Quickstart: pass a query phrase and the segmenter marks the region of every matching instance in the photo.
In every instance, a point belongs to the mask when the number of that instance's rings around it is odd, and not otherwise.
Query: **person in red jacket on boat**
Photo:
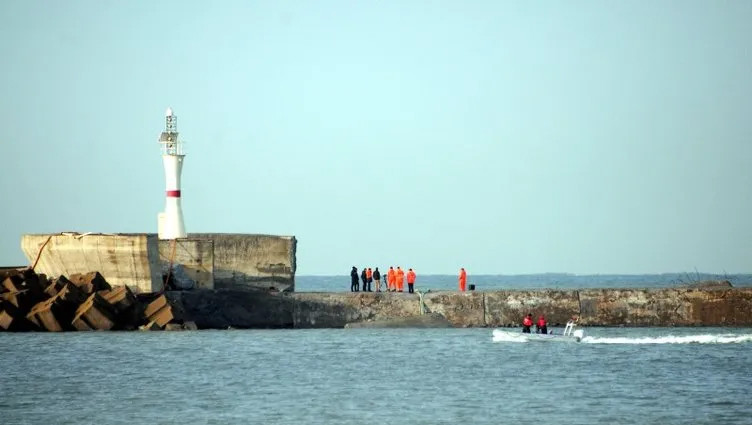
[[[547,323],[543,315],[540,315],[536,324],[537,329],[537,333],[542,334],[547,334]]]
[[[529,313],[523,320],[522,324],[523,326],[522,332],[525,333],[531,333],[531,329],[530,329],[533,325],[533,318],[532,313]]]

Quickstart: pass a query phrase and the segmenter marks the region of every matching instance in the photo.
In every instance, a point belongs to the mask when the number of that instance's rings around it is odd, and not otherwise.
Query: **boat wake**
[[[525,334],[518,332],[511,332],[499,330],[494,330],[492,333],[492,342],[519,342],[523,343],[529,341]]]
[[[587,344],[694,344],[725,344],[752,343],[752,334],[695,334],[693,335],[683,335],[679,336],[671,335],[651,337],[606,337],[584,336],[580,342]],[[503,342],[524,343],[538,340],[528,334],[495,329],[492,334],[492,342]]]
[[[634,338],[626,337],[599,337],[587,336],[582,339],[581,343],[594,344],[722,344],[743,343],[752,342],[752,334],[699,334],[695,335],[671,336],[673,335],[654,337],[638,337]]]

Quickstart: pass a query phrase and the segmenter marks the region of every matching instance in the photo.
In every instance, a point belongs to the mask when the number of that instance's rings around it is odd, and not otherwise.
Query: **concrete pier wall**
[[[441,314],[453,325],[459,327],[494,327],[517,326],[526,313],[544,314],[552,326],[562,325],[573,316],[579,316],[581,325],[592,326],[752,326],[752,288],[706,289],[669,288],[665,289],[598,289],[563,291],[557,290],[468,292],[430,292],[423,297],[429,312]],[[193,320],[201,327],[223,328],[232,327],[249,327],[340,328],[350,323],[412,317],[420,314],[420,303],[418,294],[370,293],[271,293],[264,291],[217,290],[213,291],[188,291],[171,295],[179,310],[184,312],[187,320]]]
[[[22,236],[21,247],[30,264],[34,263],[38,254],[40,259],[34,271],[53,277],[98,271],[113,285],[127,285],[135,292],[154,292],[161,289],[161,276],[159,263],[158,240],[156,234],[92,234],[62,233],[60,234],[31,234]],[[45,249],[40,254],[43,244]]]
[[[748,326],[752,325],[752,288],[714,289],[671,288],[667,289],[634,289],[612,290],[595,289],[578,291],[582,323],[586,325],[600,325],[598,324],[637,326],[694,326],[701,325]]]
[[[58,234],[31,234],[22,236],[21,247],[30,264],[34,263],[39,254],[39,262],[34,270],[52,277],[97,271],[103,275],[114,285],[127,285],[136,293],[161,291],[163,287],[163,277],[168,275],[178,288],[189,289],[248,289],[261,288],[267,290],[273,288],[279,291],[293,291],[296,262],[296,238],[289,236],[230,234],[192,234],[187,238],[172,240],[159,240],[156,234],[96,234],[62,233]]]
[[[189,239],[159,240],[160,276],[169,276],[178,288],[187,289],[214,289],[214,242],[210,239]]]
[[[280,291],[294,291],[295,282],[294,278],[296,267],[296,239],[292,236],[258,235],[250,234],[198,233],[191,233],[188,237],[199,239],[211,239],[214,244],[214,284],[217,289],[263,288],[268,289],[272,287]]]
[[[369,320],[410,317],[420,314],[419,305],[412,297],[399,297],[389,293],[297,293],[290,297],[293,304],[293,313],[292,320],[295,328],[338,328],[343,327],[348,323]]]

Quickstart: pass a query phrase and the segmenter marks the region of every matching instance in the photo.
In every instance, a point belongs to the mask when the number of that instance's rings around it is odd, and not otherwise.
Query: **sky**
[[[182,175],[182,197],[186,231],[294,235],[298,240],[297,275],[346,274],[352,265],[401,265],[425,274],[454,274],[462,266],[471,274],[578,273],[751,272],[752,238],[752,2],[746,1],[440,1],[160,1],[5,1],[0,2],[0,265],[28,265],[20,249],[21,234],[70,231],[157,233],[157,214],[164,208],[165,184],[157,138],[164,127],[165,108],[173,107],[187,152]]]

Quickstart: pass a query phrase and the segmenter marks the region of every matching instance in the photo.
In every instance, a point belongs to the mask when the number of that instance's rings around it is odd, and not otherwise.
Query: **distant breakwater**
[[[525,314],[544,315],[552,326],[562,325],[576,315],[583,326],[752,326],[752,288],[732,288],[719,285],[707,288],[596,289],[570,290],[509,290],[468,292],[444,291],[424,293],[422,304],[419,294],[373,292],[345,293],[272,293],[261,291],[215,290],[183,291],[168,292],[167,296],[177,317],[185,321],[194,321],[199,328],[341,328],[350,323],[408,318],[425,313],[436,313],[442,315],[455,327],[503,327],[518,326]]]

